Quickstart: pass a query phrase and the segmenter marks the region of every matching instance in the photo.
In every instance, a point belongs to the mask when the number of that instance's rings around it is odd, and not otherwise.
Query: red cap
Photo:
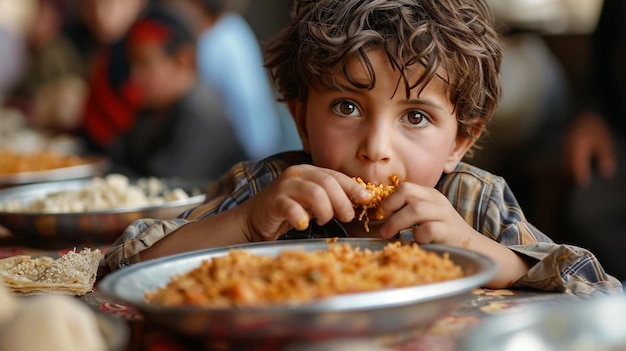
[[[165,25],[153,20],[147,19],[143,19],[136,23],[132,28],[129,34],[129,43],[132,45],[139,43],[150,42],[163,43],[169,40],[171,34],[169,28]]]

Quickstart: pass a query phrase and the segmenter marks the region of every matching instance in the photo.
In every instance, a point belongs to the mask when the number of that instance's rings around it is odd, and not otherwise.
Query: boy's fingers
[[[293,199],[303,206],[306,209],[308,209],[318,222],[318,224],[323,224],[332,219],[335,211],[333,205],[332,200],[329,196],[327,189],[314,182],[308,181],[300,183],[296,192],[292,195]]]
[[[307,229],[309,225],[310,219],[311,219],[309,214],[304,208],[294,201],[293,205],[290,207],[286,217],[289,223],[297,230],[301,231]]]
[[[328,197],[331,204],[334,216],[338,219],[344,222],[349,222],[354,218],[355,214],[353,203],[361,203],[372,195],[364,189],[351,178],[342,173],[331,170],[325,169],[321,172],[316,172],[312,181],[322,187]],[[354,201],[353,198],[358,199],[358,201]]]
[[[354,204],[361,204],[366,202],[372,195],[360,185],[352,178],[340,172],[329,169],[306,165],[292,167],[285,172],[285,176],[292,177],[295,182],[289,185],[291,197],[298,202],[316,218],[318,224],[325,224],[334,217],[341,221],[346,222],[352,221],[355,216]]]
[[[606,179],[612,178],[615,174],[617,169],[615,152],[613,146],[611,142],[604,142],[598,153],[598,168],[600,175]]]
[[[301,165],[291,169],[286,173],[312,181],[330,190],[341,190],[341,192],[347,195],[352,202],[357,203],[364,203],[371,197],[371,193],[358,184],[354,179],[343,173],[330,169],[307,165]],[[339,185],[339,188],[335,188],[332,179]]]
[[[400,183],[398,190],[382,201],[379,210],[385,217],[386,221],[381,228],[381,236],[385,238],[389,238],[395,235],[402,230],[423,223],[433,221],[437,221],[439,217],[445,210],[437,197],[441,194],[437,190],[408,183]],[[408,201],[409,197],[412,200]]]
[[[287,231],[290,226],[299,230],[304,230],[308,228],[310,220],[310,215],[297,201],[290,197],[283,194],[277,196],[272,199],[272,205],[266,205],[252,204],[248,201],[240,206],[247,206],[253,209],[247,219],[245,230],[248,232],[245,234],[249,241],[256,241],[275,240]]]
[[[398,233],[402,230],[412,226],[416,224],[415,216],[413,216],[406,210],[400,210],[387,218],[380,230],[380,234],[382,238],[387,239],[392,237]]]
[[[433,233],[431,230],[427,230],[424,226],[416,226],[413,230],[412,232],[414,240],[418,243],[422,244],[426,244],[433,243],[434,241]]]
[[[325,170],[328,171],[328,175],[332,176],[337,181],[341,188],[344,193],[348,196],[351,203],[362,204],[366,202],[371,198],[372,194],[363,187],[352,178],[340,172],[329,170]]]

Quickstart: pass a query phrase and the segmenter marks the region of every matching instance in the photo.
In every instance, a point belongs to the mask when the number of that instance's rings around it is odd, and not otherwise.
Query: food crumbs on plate
[[[451,335],[460,336],[466,333],[470,329],[476,326],[480,321],[479,317],[473,316],[449,316],[436,320],[434,323],[428,330],[428,334],[432,334]]]
[[[521,306],[514,302],[510,301],[499,300],[499,301],[490,302],[489,304],[480,307],[481,311],[488,314],[500,314],[500,313],[516,311],[522,308]]]
[[[505,289],[499,289],[495,290],[491,289],[482,288],[478,289],[474,289],[471,293],[475,295],[496,296],[513,296],[514,294],[511,290]]]
[[[511,291],[506,289],[500,289],[492,291],[490,295],[495,296],[512,296],[515,294]]]

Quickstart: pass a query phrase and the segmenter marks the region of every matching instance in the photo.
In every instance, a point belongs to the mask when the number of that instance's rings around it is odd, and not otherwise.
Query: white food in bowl
[[[64,190],[49,193],[28,203],[24,203],[18,198],[11,199],[0,204],[0,211],[7,212],[40,213],[75,213],[107,210],[125,207],[158,206],[171,201],[186,199],[190,196],[181,188],[168,189],[163,181],[153,177],[140,179],[135,186],[131,184],[127,176],[120,174],[110,174],[103,178],[96,177],[79,189]]]

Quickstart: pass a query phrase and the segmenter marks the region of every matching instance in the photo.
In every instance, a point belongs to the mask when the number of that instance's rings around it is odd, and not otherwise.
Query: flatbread
[[[83,295],[93,289],[101,256],[100,251],[87,248],[79,252],[71,251],[55,260],[49,257],[14,256],[0,260],[0,278],[6,287],[15,293],[28,295],[53,292],[77,295]]]

